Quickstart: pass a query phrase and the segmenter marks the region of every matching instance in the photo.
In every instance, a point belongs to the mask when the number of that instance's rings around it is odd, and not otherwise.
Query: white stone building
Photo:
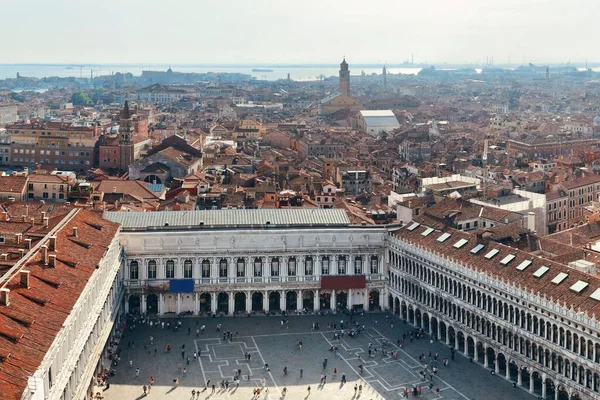
[[[107,212],[105,218],[122,224],[121,242],[126,254],[125,286],[127,291],[126,312],[156,313],[160,315],[171,313],[216,313],[231,314],[235,313],[314,310],[339,308],[358,309],[378,309],[386,297],[385,284],[386,275],[383,266],[385,228],[380,226],[351,226],[344,211],[333,209],[297,209],[293,210],[224,210],[179,212],[129,213]]]

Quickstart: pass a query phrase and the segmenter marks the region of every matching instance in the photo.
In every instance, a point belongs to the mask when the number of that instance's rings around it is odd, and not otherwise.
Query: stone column
[[[412,324],[416,327],[417,327],[417,325],[416,310],[413,306],[413,320]]]
[[[333,310],[337,309],[336,308],[336,292],[337,291],[333,290],[331,292],[330,304],[330,308]]]
[[[129,295],[125,302],[125,312],[126,314],[129,313]]]
[[[252,292],[248,291],[247,293],[246,291],[246,310],[249,314],[251,312],[252,306]]]
[[[446,345],[450,345],[450,341],[449,330],[450,326],[448,325],[446,325]]]
[[[303,308],[303,292],[302,290],[298,290],[297,293],[297,305],[296,309],[297,311],[301,311]]]
[[[160,293],[158,297],[159,297],[158,312],[159,315],[164,315],[164,294],[162,293]]]
[[[364,289],[363,302],[363,311],[365,311],[365,312],[369,310],[369,298],[367,288]]]
[[[459,341],[457,332],[455,332],[455,342],[454,347],[457,352],[459,349]]]
[[[522,385],[522,371],[521,367],[518,367],[518,369],[517,384],[520,388]]]
[[[269,311],[269,300],[268,291],[264,291],[263,294],[263,309],[267,311]]]
[[[530,378],[529,389],[530,393],[534,394],[534,380],[532,375],[530,372]]]
[[[353,306],[353,289],[349,289],[348,291],[347,298],[348,299],[347,304],[347,308],[350,310],[352,310]]]
[[[489,366],[489,359],[487,350],[487,346],[485,347],[484,348],[484,368],[488,368]]]
[[[287,299],[285,291],[280,291],[280,308],[282,311],[286,310],[286,307]]]
[[[217,311],[217,302],[218,292],[213,292],[215,293],[211,293],[211,311],[212,313],[216,313]]]
[[[441,338],[441,324],[439,320],[438,319],[437,326],[437,340],[440,340]]]
[[[555,386],[554,398],[555,400],[559,400],[559,392],[557,386]]]
[[[228,295],[229,300],[228,305],[228,313],[229,315],[233,315],[235,311],[235,297],[234,292],[230,292]]]
[[[499,367],[498,357],[496,353],[494,356],[495,372],[497,374],[499,374],[500,370]]]
[[[181,312],[181,308],[182,296],[180,293],[177,293],[176,298],[177,306],[176,306],[177,314],[178,316]]]
[[[433,337],[433,330],[431,320],[431,315],[429,318],[429,333],[430,337]]]
[[[314,294],[314,302],[313,300],[314,306],[314,310],[319,310],[320,308],[319,293],[319,289],[315,289]]]
[[[141,299],[141,306],[140,313],[142,314],[146,314],[147,312],[147,306],[146,299],[146,295],[142,294],[140,295]]]
[[[194,295],[194,314],[197,315],[199,314],[200,310],[200,293],[195,292]]]
[[[546,375],[544,374],[542,374],[542,398],[545,399],[547,398],[547,392],[546,379]]]
[[[467,358],[469,354],[468,351],[468,340],[466,335],[464,335],[464,354]]]
[[[510,380],[510,363],[507,357],[506,362],[506,379],[509,380]]]

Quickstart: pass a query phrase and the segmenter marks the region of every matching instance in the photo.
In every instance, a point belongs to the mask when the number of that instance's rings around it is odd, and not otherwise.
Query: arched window
[[[192,261],[188,259],[184,261],[183,272],[184,278],[192,278],[193,274],[193,265]]]
[[[288,276],[296,276],[296,261],[295,257],[290,257],[288,260]]]
[[[209,260],[206,259],[202,261],[202,269],[201,274],[202,272],[202,278],[210,278],[210,271],[211,265]]]
[[[304,275],[307,276],[312,276],[314,272],[313,269],[313,258],[309,256],[305,258],[305,268]]]
[[[139,265],[137,261],[132,261],[130,262],[129,275],[129,279],[135,280],[139,279]]]
[[[226,259],[221,259],[219,263],[219,277],[222,278],[227,278],[228,276],[228,263]]]
[[[347,266],[346,257],[344,256],[339,256],[337,262],[337,274],[340,275],[345,275],[347,271]]]
[[[378,256],[374,255],[371,258],[371,274],[378,274],[379,272],[379,261]]]
[[[263,276],[262,265],[262,259],[260,258],[255,258],[254,263],[254,276],[257,277],[261,277]]]
[[[363,263],[361,255],[354,258],[356,259],[355,260],[354,264],[355,272],[354,270],[355,275],[362,275],[363,273]]]
[[[238,258],[237,263],[237,277],[245,277],[245,260],[242,258]]]
[[[323,256],[322,259],[321,265],[322,269],[321,274],[324,275],[329,275],[330,263],[329,257],[327,256]]]
[[[150,260],[148,263],[148,269],[147,273],[148,279],[156,279],[157,275],[157,262],[154,260]]]
[[[175,268],[174,266],[174,262],[173,260],[169,260],[166,262],[165,271],[165,277],[168,279],[173,279],[174,277]]]
[[[276,257],[275,257],[271,259],[271,276],[279,276],[279,259]]]

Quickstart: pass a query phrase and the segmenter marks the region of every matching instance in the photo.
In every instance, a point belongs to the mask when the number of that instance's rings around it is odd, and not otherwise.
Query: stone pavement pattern
[[[535,399],[527,392],[516,387],[499,376],[493,376],[479,364],[471,363],[457,352],[455,359],[448,367],[439,366],[440,372],[433,380],[434,388],[440,388],[439,396],[428,388],[429,381],[419,374],[423,367],[418,354],[439,353],[441,359],[450,356],[450,349],[440,342],[430,343],[429,338],[416,340],[400,349],[398,360],[387,356],[368,357],[368,346],[371,342],[374,348],[380,349],[383,339],[395,343],[411,326],[383,313],[374,313],[355,317],[367,329],[355,338],[345,336],[340,340],[333,340],[333,331],[327,329],[328,322],[339,324],[341,320],[349,321],[348,315],[282,317],[289,320],[288,327],[281,327],[281,316],[261,316],[226,318],[182,318],[183,327],[179,332],[138,324],[133,332],[127,332],[121,342],[121,360],[115,368],[116,376],[109,379],[111,387],[103,393],[105,400],[154,399],[190,399],[192,389],[201,391],[200,400],[251,399],[254,388],[261,386],[264,379],[268,391],[261,394],[260,399],[281,399],[282,388],[287,387],[287,399],[306,399],[307,387],[311,386],[311,393],[307,400],[322,399],[401,399],[404,388],[422,384],[421,399],[450,399],[465,400]],[[156,380],[147,396],[143,396],[142,385],[149,383],[150,375]],[[217,332],[215,326],[220,323],[223,331],[231,331],[235,337],[231,340],[225,340],[222,332]],[[243,377],[238,388],[232,383],[232,375],[240,369]],[[220,382],[226,378],[230,380],[229,390],[220,390]],[[215,393],[210,389],[203,391],[207,379],[216,385]],[[196,336],[196,324],[206,326],[206,333]],[[340,350],[339,358],[327,349],[336,344]],[[362,395],[354,394],[354,385],[363,385]],[[323,372],[327,375],[327,382],[321,386],[320,377]],[[313,321],[320,324],[320,330],[311,331]],[[340,381],[342,373],[346,375],[347,383],[343,386]],[[173,389],[172,380],[179,378],[179,387]],[[193,359],[194,351],[201,351],[198,360]],[[328,359],[327,368],[323,370],[322,361]],[[358,366],[362,364],[365,369],[361,376]],[[296,346],[297,339],[303,342],[301,349]],[[166,352],[166,344],[171,344],[173,350]],[[135,369],[140,367],[140,377],[135,376]],[[186,376],[179,370],[184,367],[188,370]],[[149,336],[153,336],[154,345],[149,344]],[[265,370],[264,363],[269,364],[270,371]],[[245,353],[250,353],[250,361],[246,360]],[[164,317],[161,321],[175,321]],[[287,376],[282,370],[288,368]],[[394,329],[389,325],[394,320]]]

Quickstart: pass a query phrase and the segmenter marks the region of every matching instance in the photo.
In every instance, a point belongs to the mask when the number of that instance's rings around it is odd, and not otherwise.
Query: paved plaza
[[[191,390],[201,390],[200,400],[253,399],[253,390],[264,383],[267,389],[262,391],[260,399],[282,399],[282,390],[287,387],[286,399],[402,399],[404,389],[422,385],[421,399],[535,399],[527,391],[514,387],[501,376],[494,376],[479,364],[470,361],[457,353],[447,368],[440,361],[445,357],[450,358],[450,349],[441,342],[430,343],[429,337],[405,343],[398,353],[397,360],[389,355],[368,357],[369,342],[379,350],[384,341],[389,341],[386,350],[398,350],[394,343],[412,327],[393,316],[381,313],[370,313],[354,317],[366,330],[357,336],[334,340],[333,329],[327,329],[328,323],[337,323],[338,333],[341,319],[348,325],[349,316],[340,314],[327,316],[266,316],[210,318],[181,318],[183,326],[178,332],[139,324],[121,340],[121,360],[115,368],[116,375],[110,378],[110,388],[102,393],[105,400],[154,399],[191,399]],[[429,354],[439,353],[439,373],[433,377],[433,389],[429,389],[429,374],[423,377],[424,362],[419,361],[419,354]],[[142,386],[148,383],[152,375],[155,383],[147,396],[143,396]],[[236,371],[241,371],[242,378],[237,389],[232,379]],[[196,335],[197,324],[207,326],[204,334]],[[230,340],[224,339],[223,334],[228,330],[235,336]],[[229,379],[229,389],[221,389],[221,381]],[[329,350],[331,346],[339,346],[339,357]],[[354,385],[362,385],[362,392],[355,394]],[[314,322],[320,323],[320,330],[311,330]],[[326,374],[326,384],[320,384],[322,373]],[[290,321],[286,326],[281,326],[282,317]],[[173,388],[173,382],[177,377],[180,386]],[[322,363],[326,357],[328,362],[324,371]],[[209,388],[204,391],[206,380],[210,380]],[[217,324],[222,324],[222,332],[217,332]],[[342,373],[346,378],[346,384],[341,383]],[[363,365],[364,371],[360,373],[358,365]],[[176,321],[169,317],[160,321]],[[201,355],[194,361],[194,352]],[[170,353],[165,349],[169,343],[171,347]],[[296,345],[298,340],[302,342],[302,348]],[[152,335],[154,345],[148,344]],[[269,365],[269,372],[264,367],[265,363]],[[217,386],[212,394],[213,383]],[[141,373],[136,377],[137,367]]]

